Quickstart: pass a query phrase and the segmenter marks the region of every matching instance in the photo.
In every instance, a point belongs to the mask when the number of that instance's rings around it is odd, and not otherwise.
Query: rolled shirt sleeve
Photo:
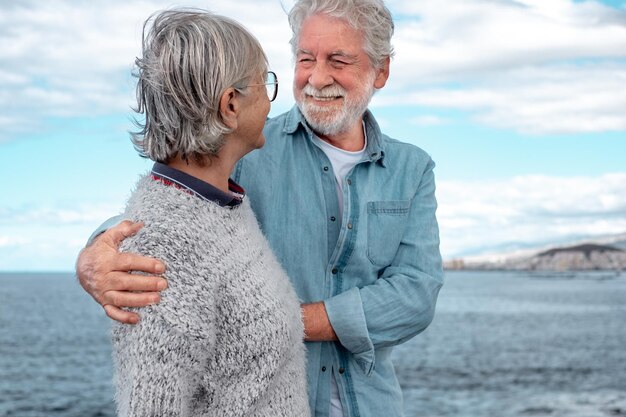
[[[325,307],[332,326],[341,344],[353,354],[355,360],[359,365],[365,374],[370,374],[373,369],[374,363],[374,347],[370,337],[359,288],[354,287],[345,292],[324,301]]]
[[[114,227],[123,221],[124,217],[122,215],[118,215],[112,217],[108,219],[95,229],[88,239],[86,246],[91,245],[96,238],[101,234],[105,232],[109,229]]]

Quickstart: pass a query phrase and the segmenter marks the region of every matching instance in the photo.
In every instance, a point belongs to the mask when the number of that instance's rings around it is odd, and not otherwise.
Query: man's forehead
[[[344,27],[340,29],[334,28],[330,28],[326,31],[322,30],[319,27],[311,28],[304,28],[299,34],[296,52],[300,53],[315,54],[322,53],[326,55],[356,56],[365,51],[363,47],[364,41],[362,33],[356,29]]]
[[[316,14],[306,18],[300,28],[298,35],[299,47],[306,49],[306,44],[322,42],[326,45],[332,44],[341,45],[351,45],[355,44],[359,46],[362,44],[364,37],[362,30],[354,27],[346,20],[324,14]]]

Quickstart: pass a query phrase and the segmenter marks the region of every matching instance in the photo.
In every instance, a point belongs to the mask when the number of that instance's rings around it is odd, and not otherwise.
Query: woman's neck
[[[229,185],[228,181],[233,170],[237,162],[246,154],[252,150],[245,147],[242,142],[227,134],[224,144],[216,156],[211,157],[207,157],[203,164],[191,158],[184,160],[178,155],[170,160],[167,165],[208,183],[225,192],[229,192]]]
[[[190,157],[187,161],[177,155],[168,162],[167,165],[210,184],[215,187],[225,192],[229,192],[229,185],[228,180],[236,162],[226,160],[218,156],[209,158],[203,164]]]

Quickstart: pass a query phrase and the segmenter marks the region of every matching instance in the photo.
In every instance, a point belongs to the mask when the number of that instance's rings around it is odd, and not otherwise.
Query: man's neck
[[[319,134],[320,133],[315,132],[318,137],[328,143],[342,150],[354,152],[362,150],[365,144],[365,135],[363,129],[363,123],[360,118],[349,130],[333,135],[328,136]]]

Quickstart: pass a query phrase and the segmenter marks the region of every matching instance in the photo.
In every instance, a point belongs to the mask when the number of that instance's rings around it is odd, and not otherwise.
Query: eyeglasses
[[[263,85],[266,86],[267,92],[268,97],[270,102],[273,102],[277,96],[278,90],[278,80],[276,74],[272,71],[268,71],[266,78],[265,83],[259,84],[249,84],[240,88],[244,88],[254,86],[259,86]]]

